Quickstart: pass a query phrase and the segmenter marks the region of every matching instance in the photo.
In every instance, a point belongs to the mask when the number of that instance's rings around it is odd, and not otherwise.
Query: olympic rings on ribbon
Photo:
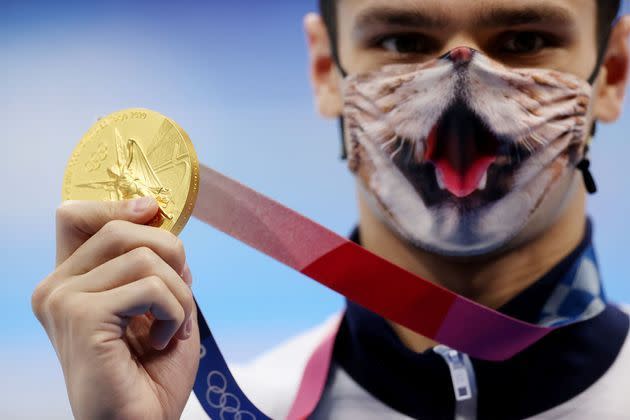
[[[206,400],[209,405],[216,409],[220,410],[220,416],[221,420],[256,420],[256,416],[251,412],[244,410],[240,410],[241,403],[237,396],[231,393],[226,392],[228,383],[225,376],[220,372],[215,370],[209,373],[207,379],[208,388],[206,392]]]
[[[202,344],[201,343],[200,350],[200,359],[205,357],[207,353],[206,347]]]

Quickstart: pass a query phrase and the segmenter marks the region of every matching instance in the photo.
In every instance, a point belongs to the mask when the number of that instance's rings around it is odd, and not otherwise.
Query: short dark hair
[[[621,0],[595,0],[597,3],[597,39],[599,48],[603,50],[608,42],[611,26],[619,11]],[[320,13],[328,29],[332,44],[336,44],[337,39],[337,27],[336,0],[319,0]],[[336,45],[333,48],[333,52],[336,56]]]
[[[605,48],[608,41],[612,25],[619,12],[621,4],[621,0],[596,0],[598,12],[597,17],[597,21],[598,41],[600,48]]]

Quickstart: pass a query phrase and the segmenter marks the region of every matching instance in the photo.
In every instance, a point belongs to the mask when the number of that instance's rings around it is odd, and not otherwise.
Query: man
[[[519,418],[626,419],[629,413],[630,342],[628,338],[628,315],[602,296],[592,250],[591,229],[585,215],[586,191],[595,189],[588,168],[588,136],[595,121],[611,122],[619,118],[628,76],[630,17],[622,17],[608,34],[619,3],[605,0],[482,0],[322,0],[322,17],[311,13],[305,20],[314,90],[320,113],[329,118],[344,116],[345,148],[358,181],[360,224],[352,238],[369,250],[414,273],[488,307],[529,322],[564,325],[510,360],[495,363],[458,354],[467,364],[468,396],[460,399],[449,352],[431,340],[349,302],[336,338],[325,390],[311,418],[437,419],[460,418],[505,419]],[[77,418],[178,418],[182,412],[191,419],[205,416],[191,390],[198,364],[199,336],[190,285],[192,281],[181,241],[164,232],[145,226],[159,209],[153,200],[114,203],[66,202],[58,211],[57,269],[33,293],[33,309],[48,333],[62,363],[73,412]],[[287,415],[307,357],[332,327],[328,323],[259,358],[235,375],[253,400],[274,419]],[[517,160],[511,161],[499,151],[512,139]],[[585,289],[571,289],[580,280],[590,288],[588,304],[584,302]],[[522,127],[524,135],[505,135],[514,127]]]

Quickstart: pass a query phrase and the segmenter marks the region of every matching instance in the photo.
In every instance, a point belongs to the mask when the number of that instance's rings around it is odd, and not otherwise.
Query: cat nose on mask
[[[441,58],[449,60],[456,65],[465,65],[471,62],[476,51],[474,49],[467,47],[458,47],[453,49],[447,53]]]

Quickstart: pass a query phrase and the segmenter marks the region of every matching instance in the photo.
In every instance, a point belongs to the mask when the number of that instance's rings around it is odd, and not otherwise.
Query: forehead
[[[493,20],[508,24],[530,23],[527,20],[545,20],[549,23],[556,21],[564,23],[571,21],[575,23],[585,25],[596,21],[596,0],[338,0],[338,18],[341,24],[354,23],[369,24],[372,20],[375,24],[390,17],[389,21],[403,20],[405,16],[421,18],[418,23],[431,23],[446,28],[452,26],[464,27],[473,26],[480,24],[491,24]]]

